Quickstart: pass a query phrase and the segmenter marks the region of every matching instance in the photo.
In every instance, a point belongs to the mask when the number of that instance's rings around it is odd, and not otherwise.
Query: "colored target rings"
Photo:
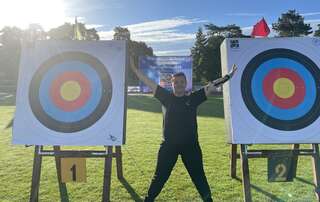
[[[243,72],[241,80],[241,93],[246,106],[253,116],[262,123],[272,128],[280,130],[289,131],[298,130],[306,127],[314,122],[320,116],[320,97],[319,93],[320,81],[320,71],[316,64],[308,57],[298,52],[292,50],[279,48],[280,49],[271,49],[263,52],[257,55],[248,63]]]
[[[96,58],[86,53],[80,52],[65,52],[54,56],[43,62],[33,76],[29,89],[29,100],[31,109],[35,116],[43,125],[52,130],[59,132],[69,133],[81,131],[91,126],[99,120],[107,110],[112,98],[112,80],[105,66]]]

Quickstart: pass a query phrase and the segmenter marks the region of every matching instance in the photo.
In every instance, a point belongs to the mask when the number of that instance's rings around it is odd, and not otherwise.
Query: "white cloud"
[[[171,31],[166,30],[162,31],[150,32],[142,33],[138,33],[132,36],[133,40],[139,41],[143,41],[149,43],[154,43],[169,42],[173,42],[185,40],[194,40],[195,38],[195,34],[193,33],[182,33]]]
[[[101,40],[109,40],[113,39],[113,36],[114,32],[112,31],[99,31],[98,33],[100,37]]]
[[[316,24],[320,24],[320,19],[314,19],[310,20],[306,20],[303,22],[313,25],[315,24],[316,26]]]
[[[85,24],[85,27],[88,29],[95,28],[95,29],[99,28],[104,27],[104,25],[98,24]]]
[[[250,17],[261,16],[262,17],[266,15],[263,13],[227,13],[224,15],[231,16],[237,16]]]
[[[188,33],[180,31],[177,28],[184,26],[195,24],[204,23],[208,21],[206,21],[197,19],[175,18],[170,19],[166,19],[146,22],[136,24],[121,26],[128,28],[131,34],[131,39],[138,41],[143,41],[149,43],[158,43],[171,42],[187,40],[195,40],[195,33]],[[101,39],[112,39],[114,33],[111,29],[110,31],[103,31],[99,32]]]
[[[135,24],[126,26],[124,26],[134,33],[135,32],[155,31],[156,30],[165,30],[174,28],[186,25],[189,25],[197,23],[202,23],[207,22],[207,21],[195,19],[174,18],[173,18],[169,19],[167,19],[152,21]]]
[[[190,49],[179,49],[175,50],[171,50],[159,51],[155,51],[154,54],[158,56],[173,56],[171,55],[178,56],[189,56],[191,54]]]
[[[254,26],[249,26],[247,27],[242,27],[241,29],[243,34],[246,35],[251,35],[251,34],[253,27]]]
[[[320,15],[320,12],[311,12],[307,13],[299,14],[302,16],[309,16]]]

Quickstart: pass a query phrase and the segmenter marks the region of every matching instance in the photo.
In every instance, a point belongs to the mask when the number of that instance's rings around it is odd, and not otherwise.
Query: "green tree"
[[[199,28],[196,34],[196,38],[194,46],[191,49],[192,63],[194,64],[192,65],[193,71],[193,81],[197,83],[201,82],[201,78],[205,78],[204,77],[202,69],[204,69],[203,64],[204,57],[205,55],[207,40],[202,30],[202,28]]]
[[[237,37],[240,38],[247,37],[251,37],[242,34],[242,31],[240,27],[234,24],[225,26],[217,26],[212,24],[205,25],[206,30],[206,34],[203,34],[200,28],[197,33],[196,38],[195,44],[191,50],[191,53],[193,61],[193,69],[195,82],[201,82],[202,84],[220,77],[221,75],[220,45],[225,38],[233,38]]]
[[[241,38],[248,37],[250,36],[243,35],[240,27],[234,24],[223,26],[217,26],[212,24],[208,24],[204,26],[207,29],[208,35],[207,43],[206,48],[204,59],[203,58],[204,62],[203,68],[204,67],[203,73],[205,81],[210,81],[218,78],[221,77],[221,65],[220,50],[220,46],[224,39],[227,38]]]
[[[28,29],[27,29],[23,31],[23,35],[22,37],[26,40],[46,40],[47,38],[47,33],[44,31],[43,27],[39,24],[30,24]]]
[[[20,43],[20,39],[22,38],[23,34],[23,30],[20,29],[16,27],[12,27],[6,26],[0,31],[2,34],[2,43],[5,47],[6,46],[16,45]]]
[[[100,38],[96,29],[94,28],[90,28],[92,29],[86,29],[85,38],[87,40],[100,40]]]
[[[320,37],[320,24],[316,25],[318,26],[318,29],[314,32],[314,36]]]
[[[206,47],[206,50],[204,58],[204,65],[205,69],[204,73],[204,77],[206,81],[211,81],[220,77],[221,77],[221,65],[220,50],[220,46],[225,38],[226,37],[220,36],[209,36],[208,39],[208,43]]]
[[[140,56],[153,56],[153,50],[152,48],[147,46],[148,45],[144,42],[139,42],[132,40],[131,41],[131,36],[130,32],[127,28],[119,27],[115,27],[114,30],[114,34],[113,39],[116,40],[126,40],[127,42],[128,48],[128,52],[131,57],[133,57],[135,65],[138,66]],[[131,85],[137,85],[139,84],[139,80],[133,72],[129,68],[128,75],[128,84]]]
[[[221,36],[227,38],[247,37],[249,37],[242,34],[242,31],[240,27],[234,24],[229,25],[225,26],[220,26],[220,27],[215,25],[211,23],[206,25],[205,26],[206,30],[207,28],[208,34],[208,35],[213,36]]]
[[[58,27],[50,29],[48,32],[48,35],[50,39],[61,40],[72,40],[74,36],[74,26],[70,23],[64,23],[64,24]]]
[[[295,10],[290,10],[287,12],[282,14],[280,18],[278,18],[278,22],[272,24],[272,29],[276,31],[279,35],[281,37],[291,37],[304,36],[308,35],[312,33],[310,24],[305,24],[304,22],[304,18]]]
[[[56,28],[54,28],[48,31],[48,33],[47,33],[50,39],[67,40],[72,40],[74,39],[75,31],[75,24],[67,23],[64,24]],[[84,40],[99,40],[99,36],[97,32],[94,28],[88,29],[86,28],[84,23],[77,23],[78,29],[80,33]]]
[[[115,27],[114,30],[114,34],[113,39],[116,40],[128,40],[129,42],[130,38],[130,30],[129,32],[128,28],[124,28],[119,26],[117,27]]]
[[[2,34],[2,42],[1,40],[2,45],[0,49],[0,70],[1,80],[11,80],[15,82],[17,81],[18,73],[18,69],[20,58],[21,47],[20,42],[23,36],[23,30],[20,29],[16,27],[10,27],[6,26],[0,31]]]

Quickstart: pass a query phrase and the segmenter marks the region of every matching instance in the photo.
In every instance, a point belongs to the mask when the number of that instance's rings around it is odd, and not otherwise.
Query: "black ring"
[[[77,132],[85,129],[91,126],[99,120],[107,110],[112,98],[112,81],[110,76],[105,66],[96,58],[86,53],[80,52],[65,52],[54,56],[42,63],[37,71],[34,75],[30,84],[29,91],[29,100],[31,108],[36,117],[43,125],[52,130],[59,132],[68,133]],[[68,123],[60,121],[54,119],[45,112],[41,105],[39,98],[39,91],[41,82],[45,74],[52,68],[57,64],[64,62],[70,60],[74,60],[82,62],[87,64],[95,70],[100,78],[102,83],[102,95],[99,103],[96,107],[94,111],[88,116],[78,121]]]
[[[247,65],[244,70],[241,79],[241,90],[242,96],[246,106],[253,116],[261,122],[266,125],[272,128],[280,130],[288,131],[292,131],[301,129],[306,127],[311,124],[319,117],[320,113],[320,98],[319,94],[320,86],[320,71],[318,67],[311,59],[304,55],[298,52],[288,49],[278,48],[276,49],[271,49],[263,52],[254,57]],[[314,104],[311,108],[306,114],[299,118],[291,120],[283,120],[274,118],[270,116],[260,109],[260,108],[256,103],[253,97],[251,90],[251,84],[253,76],[256,71],[261,64],[269,60],[275,58],[285,58],[293,60],[301,64],[310,72],[314,79],[316,83],[316,98]]]

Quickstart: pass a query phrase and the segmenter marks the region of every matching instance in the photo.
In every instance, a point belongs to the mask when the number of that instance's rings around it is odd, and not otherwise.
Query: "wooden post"
[[[313,172],[314,176],[315,192],[316,196],[318,201],[320,201],[320,163],[319,152],[319,148],[318,144],[312,144],[312,147],[314,151],[313,160]]]
[[[105,202],[109,202],[110,200],[110,196],[111,178],[112,160],[112,146],[108,146],[107,149],[108,154],[106,158],[105,156],[104,176],[103,191],[102,201]]]
[[[121,146],[117,146],[115,147],[116,155],[116,159],[117,175],[118,179],[123,179],[123,174],[122,161],[122,157]]]
[[[38,202],[39,188],[40,184],[41,170],[42,157],[39,153],[40,150],[42,150],[42,146],[35,145],[34,157],[33,168],[32,179],[30,199],[30,202]]]
[[[230,175],[232,178],[236,178],[236,174],[237,158],[237,144],[231,144],[230,162]]]
[[[69,202],[68,194],[67,189],[66,183],[62,183],[61,180],[61,158],[57,156],[55,156],[56,167],[58,182],[59,186],[60,196],[61,201],[65,202]],[[60,150],[60,146],[54,146],[53,149],[54,147],[54,152],[59,152]]]
[[[244,201],[246,202],[250,202],[252,201],[251,196],[250,182],[249,167],[248,162],[247,149],[247,145],[241,144],[240,149],[241,160],[242,168],[242,181],[243,187]]]
[[[298,155],[294,154],[293,153],[292,164],[292,168],[293,178],[297,177],[296,176],[296,174],[298,159]],[[293,150],[297,150],[301,147],[298,147],[301,145],[297,144],[294,144],[292,147]]]

